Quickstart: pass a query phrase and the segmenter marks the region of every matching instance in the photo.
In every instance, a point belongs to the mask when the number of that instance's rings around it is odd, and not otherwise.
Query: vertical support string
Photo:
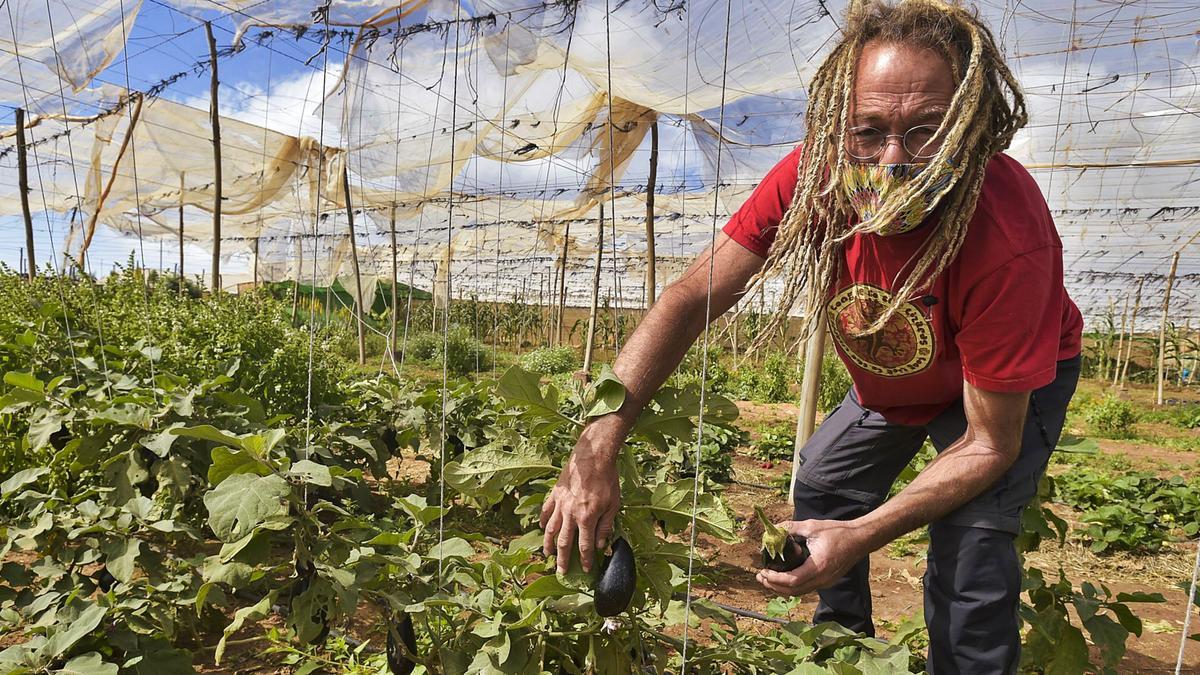
[[[438,544],[439,550],[444,540],[445,500],[445,471],[447,436],[448,360],[448,340],[452,286],[453,230],[454,205],[453,192],[454,169],[456,160],[456,142],[458,75],[461,17],[462,4],[456,2],[454,40],[455,38],[452,84],[450,137],[451,148],[450,155],[451,184],[447,194],[447,208],[448,212],[446,233],[445,278],[445,307],[443,325],[442,381],[441,404],[441,440],[439,454],[439,489]],[[438,555],[438,583],[440,588],[443,581],[444,556]]]
[[[707,370],[710,345],[713,279],[715,268],[715,248],[721,179],[721,168],[723,153],[729,46],[732,8],[732,0],[726,0],[726,18],[723,45],[723,57],[717,151],[712,220],[711,220],[707,286],[700,386],[700,396],[697,426],[697,439],[693,459],[695,471],[689,533],[688,567],[686,581],[685,615],[683,625],[683,635],[680,672],[687,672],[687,655],[689,643],[689,628],[692,597],[691,591],[695,560],[695,550],[697,538],[697,514],[699,489],[703,474],[701,467],[701,452],[703,440],[704,411],[707,397]]]

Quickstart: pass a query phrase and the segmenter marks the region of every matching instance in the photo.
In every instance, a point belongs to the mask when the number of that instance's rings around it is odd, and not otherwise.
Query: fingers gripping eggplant
[[[594,603],[597,614],[603,617],[616,616],[628,608],[636,588],[636,564],[632,549],[623,538],[619,537],[614,540],[612,554],[602,564],[595,587]]]
[[[414,671],[416,664],[408,655],[417,655],[416,637],[411,618],[408,614],[404,614],[402,619],[388,630],[386,645],[386,658],[390,673],[394,675],[409,675]]]
[[[767,569],[779,572],[787,572],[793,570],[803,564],[809,558],[809,551],[804,537],[789,533],[773,524],[767,517],[761,508],[756,506],[755,512],[764,528],[762,539],[762,566]]]

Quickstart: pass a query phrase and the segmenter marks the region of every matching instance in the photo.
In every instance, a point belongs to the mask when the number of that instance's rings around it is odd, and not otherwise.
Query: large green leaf
[[[45,384],[32,373],[16,371],[5,372],[3,379],[5,383],[13,387],[40,394],[45,393]]]
[[[295,478],[302,483],[324,487],[328,487],[332,485],[332,478],[329,467],[306,459],[302,459],[293,464],[287,472],[288,476]]]
[[[289,524],[287,497],[290,493],[290,487],[284,479],[276,475],[262,476],[244,473],[231,476],[205,495],[204,502],[209,513],[208,524],[218,538],[227,542],[236,541],[262,525],[272,529],[282,529]]]
[[[215,651],[214,660],[215,664],[220,665],[224,655],[228,638],[239,630],[247,620],[254,620],[265,617],[271,611],[271,604],[274,598],[274,593],[270,593],[254,605],[237,610],[232,621],[225,629]]]
[[[590,418],[602,416],[618,411],[624,403],[626,390],[623,384],[606,364],[602,369],[601,373],[594,385],[594,396],[585,416]]]
[[[174,435],[195,438],[209,441],[224,445],[238,449],[243,449],[242,439],[222,431],[210,425],[200,425],[192,427],[184,427],[171,430]]]
[[[433,546],[428,555],[429,559],[442,560],[454,557],[469,558],[475,554],[474,550],[468,542],[458,537],[454,537],[443,541]]]
[[[211,454],[212,463],[210,464],[207,476],[210,483],[214,485],[218,485],[231,476],[237,474],[251,473],[263,476],[268,475],[272,472],[267,465],[250,453],[224,446],[215,447]]]
[[[14,493],[18,490],[37,481],[41,477],[50,473],[50,469],[46,467],[35,467],[18,471],[0,484],[0,497],[6,497]]]
[[[72,658],[60,669],[53,671],[55,675],[117,675],[119,671],[118,665],[104,662],[100,654],[96,652],[89,652]]]
[[[640,434],[662,448],[665,442],[664,437],[688,440],[695,438],[696,421],[699,417],[701,406],[699,391],[694,389],[663,388],[638,418],[632,430],[632,434]],[[732,401],[720,395],[710,394],[704,397],[704,419],[706,424],[728,424],[738,417],[738,409]]]
[[[175,422],[167,428],[151,436],[144,437],[139,440],[140,444],[155,453],[158,457],[163,458],[167,457],[170,452],[171,447],[178,436],[172,433],[172,430],[182,427],[183,423]]]
[[[136,560],[140,552],[140,540],[133,538],[114,540],[105,549],[106,561],[105,566],[115,579],[124,583],[128,583],[132,580],[136,567]]]
[[[557,576],[552,574],[540,577],[531,583],[522,590],[520,595],[522,599],[534,599],[562,597],[577,592],[576,589],[563,583]]]
[[[524,370],[517,365],[513,365],[501,377],[497,386],[498,393],[510,402],[519,404],[528,408],[530,412],[548,422],[578,424],[573,420],[561,414],[558,409],[557,391],[552,387],[547,390],[552,394],[543,394],[540,384],[539,376]]]
[[[460,492],[488,504],[497,502],[505,492],[534,480],[555,474],[558,470],[547,451],[538,449],[532,444],[520,440],[515,448],[508,450],[497,444],[488,445],[465,453],[458,461],[448,463],[445,468],[445,481]]]
[[[670,531],[682,531],[690,525],[694,517],[700,531],[730,542],[737,541],[734,521],[718,498],[711,494],[700,492],[696,497],[695,506],[693,510],[693,480],[689,479],[670,483],[661,483],[656,486],[647,503],[639,504],[629,504],[625,507],[627,516],[637,517],[641,514],[663,522]]]
[[[50,437],[62,428],[64,417],[58,410],[50,408],[36,408],[29,419],[28,440],[30,448],[35,451],[43,448],[49,445]]]
[[[67,653],[74,645],[94,631],[99,626],[107,611],[105,607],[97,604],[92,604],[83,609],[70,623],[66,628],[55,632],[41,648],[38,655],[48,660],[56,659]]]

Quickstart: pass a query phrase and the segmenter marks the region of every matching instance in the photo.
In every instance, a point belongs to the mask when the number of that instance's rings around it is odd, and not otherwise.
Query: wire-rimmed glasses
[[[845,143],[846,151],[856,160],[873,160],[883,152],[890,138],[900,138],[905,151],[912,157],[918,159],[929,159],[935,156],[941,145],[942,138],[938,134],[939,125],[919,125],[911,128],[903,134],[886,134],[876,128],[869,126],[858,126],[848,129]]]

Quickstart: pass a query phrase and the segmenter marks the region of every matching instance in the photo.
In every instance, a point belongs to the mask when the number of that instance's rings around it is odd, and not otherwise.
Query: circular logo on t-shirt
[[[890,292],[871,284],[854,284],[836,294],[829,302],[828,315],[832,334],[840,348],[856,366],[868,372],[885,377],[901,377],[917,373],[927,368],[932,362],[935,351],[935,340],[931,325],[919,307],[913,302],[903,303],[882,329],[872,334],[855,336],[882,314],[892,297]]]

